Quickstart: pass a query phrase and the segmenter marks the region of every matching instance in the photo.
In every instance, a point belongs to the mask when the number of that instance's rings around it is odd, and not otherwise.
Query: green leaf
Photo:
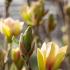
[[[44,58],[43,54],[39,48],[37,50],[37,58],[39,70],[45,70],[45,65]]]
[[[32,34],[32,28],[29,26],[24,33],[21,38],[23,42],[24,46],[27,51],[30,51],[31,47],[32,39],[33,41]]]
[[[17,45],[19,44],[18,38],[17,40],[14,36],[13,38],[13,43]]]

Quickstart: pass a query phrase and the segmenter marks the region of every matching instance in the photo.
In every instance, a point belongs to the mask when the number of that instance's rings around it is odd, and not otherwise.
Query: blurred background
[[[55,29],[51,34],[52,40],[53,40],[60,46],[62,46],[62,42],[61,44],[62,41],[62,37],[63,33],[62,34],[61,28],[64,24],[64,22],[61,14],[63,13],[60,11],[60,8],[58,4],[56,4],[58,3],[54,1],[56,0],[46,0],[45,3],[45,9],[50,11],[48,12],[51,13],[55,16],[55,17],[57,21],[57,25]],[[9,11],[9,16],[15,19],[23,20],[22,19],[22,17],[20,15],[20,9],[26,2],[27,4],[27,0],[12,0],[12,1]],[[0,0],[0,18],[5,18],[6,11],[5,10],[5,0]],[[37,63],[35,55],[31,55],[33,56],[31,59],[31,63],[33,70],[37,70]],[[41,35],[41,39],[44,41],[46,36],[43,32],[43,29],[41,25],[39,28],[39,34]],[[3,45],[4,37],[4,36],[0,34],[0,48],[4,48],[1,46]],[[44,25],[45,29],[47,29],[47,25],[45,22]],[[63,1],[66,2],[66,0]],[[46,17],[47,17],[47,16],[46,15]]]

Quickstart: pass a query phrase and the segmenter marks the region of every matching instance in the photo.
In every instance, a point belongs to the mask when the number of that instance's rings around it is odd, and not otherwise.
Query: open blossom
[[[23,24],[25,23],[18,21],[20,20],[13,20],[12,18],[9,18],[5,19],[1,19],[0,21],[0,25],[1,29],[0,27],[0,32],[4,34],[6,37],[18,36],[21,32],[23,28]]]
[[[67,48],[67,46],[59,48],[57,44],[53,42],[49,42],[47,45],[46,42],[44,42],[41,49],[38,48],[37,53],[37,57],[39,70],[57,70],[60,66],[62,62],[64,59]]]

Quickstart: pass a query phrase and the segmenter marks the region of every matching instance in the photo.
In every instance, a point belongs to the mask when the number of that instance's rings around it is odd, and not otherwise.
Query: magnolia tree
[[[14,20],[14,19],[10,17],[3,19],[2,17],[0,20],[0,32],[3,36],[4,34],[5,42],[4,40],[4,45],[5,49],[1,49],[0,52],[0,70],[32,70],[32,68],[30,64],[30,60],[31,56],[36,49],[36,51],[35,55],[36,53],[37,60],[38,70],[65,70],[63,69],[62,68],[62,63],[66,60],[68,61],[65,63],[69,64],[67,65],[68,66],[66,70],[69,70],[70,63],[69,63],[70,59],[70,51],[69,53],[70,47],[69,49],[70,45],[70,31],[69,32],[70,26],[69,22],[70,14],[70,8],[69,4],[65,5],[62,4],[62,1],[58,0],[58,1],[55,0],[55,2],[57,2],[60,6],[61,4],[61,9],[62,13],[65,13],[62,15],[66,17],[65,18],[63,16],[63,19],[64,19],[69,23],[64,26],[68,26],[67,27],[66,31],[64,30],[66,29],[63,29],[63,33],[65,31],[65,33],[67,32],[66,36],[69,38],[69,39],[66,39],[66,37],[63,41],[64,43],[63,47],[60,48],[56,43],[56,42],[53,41],[50,35],[52,31],[54,31],[55,28],[57,24],[57,22],[53,14],[51,14],[48,16],[48,20],[43,17],[45,17],[45,15],[48,15],[49,11],[50,10],[45,10],[45,0],[39,0],[37,1],[31,2],[31,4],[28,0],[29,4],[27,4],[23,5],[22,9],[20,10],[20,14],[22,17],[23,21],[18,20]],[[43,26],[43,23],[47,20],[47,30],[43,27],[44,32],[46,33],[46,40],[45,38],[44,43],[41,39],[38,32],[39,26],[41,25]],[[12,0],[9,1],[7,0],[6,5],[6,12],[8,11],[8,9],[7,9],[11,3]],[[23,33],[24,28],[24,24],[26,23],[27,25],[26,29]],[[7,13],[6,14],[6,18],[8,16]],[[68,47],[68,51],[67,49]],[[67,54],[66,52],[67,50]],[[66,54],[66,58],[65,56]]]

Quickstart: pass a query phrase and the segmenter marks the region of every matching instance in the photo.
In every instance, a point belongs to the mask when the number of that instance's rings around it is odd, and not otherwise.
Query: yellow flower
[[[64,59],[67,48],[67,46],[59,48],[57,44],[53,42],[49,42],[47,45],[46,42],[44,42],[41,49],[38,48],[37,51],[37,58],[39,70],[57,70],[59,67],[61,63]]]
[[[6,19],[1,19],[0,22],[0,27],[1,25],[0,32],[2,33],[8,38],[10,38],[14,36],[17,36],[21,33],[23,26],[24,23],[17,20],[13,20],[12,18],[8,18]]]
[[[44,2],[43,0],[40,0],[36,2],[32,2],[30,6],[26,5],[24,5],[21,11],[21,15],[24,21],[29,25],[36,26],[34,25],[40,24],[40,22],[44,16],[45,15]]]

